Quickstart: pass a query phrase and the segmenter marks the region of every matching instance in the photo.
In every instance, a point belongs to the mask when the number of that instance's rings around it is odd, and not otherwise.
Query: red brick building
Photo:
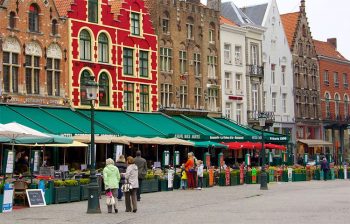
[[[55,0],[61,16],[67,18],[67,27],[69,39],[68,45],[69,59],[69,75],[70,97],[72,101],[72,106],[81,108],[89,107],[89,103],[86,99],[85,83],[89,80],[89,76],[94,76],[99,85],[99,92],[96,109],[113,109],[148,112],[157,110],[157,66],[156,62],[157,54],[157,38],[154,34],[152,24],[149,19],[147,10],[144,6],[143,2],[139,0],[113,1],[104,0],[100,1],[94,0]]]
[[[321,108],[325,139],[333,143],[333,148],[330,148],[330,153],[334,155],[336,160],[336,156],[342,153],[349,154],[349,136],[346,130],[350,122],[350,92],[349,87],[350,65],[350,61],[343,57],[337,50],[337,41],[335,38],[331,38],[326,42],[314,40],[315,47],[319,63],[320,78]]]
[[[0,73],[2,102],[18,104],[61,105],[68,103],[68,83],[65,75],[67,71],[67,31],[64,27],[65,20],[62,20],[56,10],[55,2],[51,0],[43,1],[18,1],[0,0],[0,58],[1,64]]]

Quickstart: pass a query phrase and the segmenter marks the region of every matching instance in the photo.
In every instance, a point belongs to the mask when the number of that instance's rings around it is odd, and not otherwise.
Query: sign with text
[[[31,207],[37,207],[46,206],[46,203],[43,191],[41,190],[43,189],[27,189],[26,192],[30,208]]]
[[[6,183],[4,189],[3,204],[2,211],[3,213],[7,212],[11,212],[13,208],[13,192],[14,194],[13,184]]]

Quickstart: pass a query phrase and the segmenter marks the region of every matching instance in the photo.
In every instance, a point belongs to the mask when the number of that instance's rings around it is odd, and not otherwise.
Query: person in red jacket
[[[193,153],[188,153],[188,159],[186,163],[185,164],[185,168],[187,176],[188,185],[188,189],[193,189],[194,187],[194,177],[193,173],[195,172],[194,167],[194,160],[192,154]]]

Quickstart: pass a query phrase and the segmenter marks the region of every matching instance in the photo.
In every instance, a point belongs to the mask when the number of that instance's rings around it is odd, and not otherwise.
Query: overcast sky
[[[325,41],[329,38],[336,37],[338,44],[338,51],[350,61],[350,0],[306,0],[306,11],[313,38],[318,40]],[[300,0],[276,0],[281,14],[298,11],[299,10]],[[270,0],[222,0],[222,2],[233,1],[238,7],[260,4],[268,2]],[[204,3],[208,0],[200,0]]]

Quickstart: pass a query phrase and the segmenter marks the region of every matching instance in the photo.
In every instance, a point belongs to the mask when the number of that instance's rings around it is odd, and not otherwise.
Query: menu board
[[[27,189],[26,191],[29,204],[30,207],[35,207],[46,206],[46,203],[44,195],[42,189]]]

